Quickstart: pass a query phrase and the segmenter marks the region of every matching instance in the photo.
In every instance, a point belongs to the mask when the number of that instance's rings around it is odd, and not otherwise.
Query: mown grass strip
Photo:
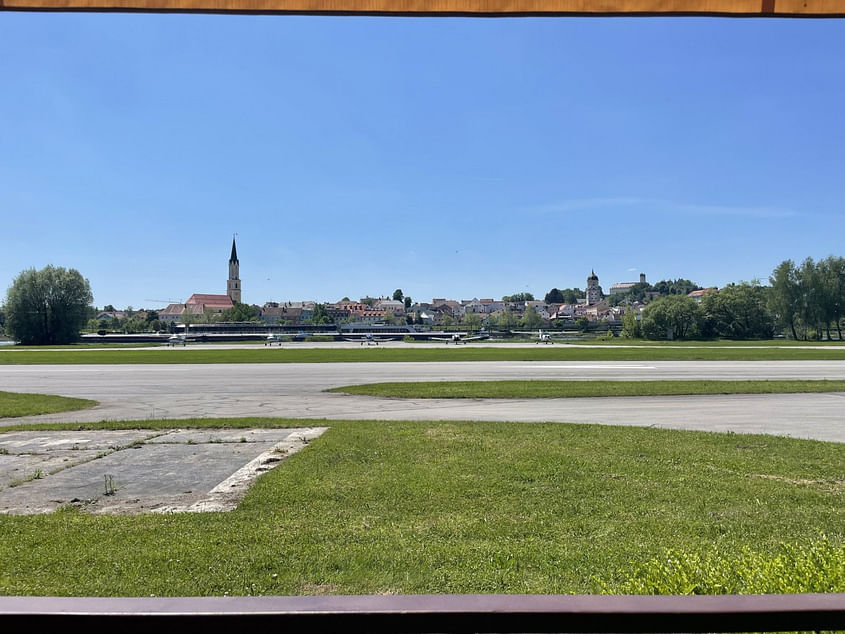
[[[499,398],[506,399],[529,398],[558,398],[636,396],[683,395],[845,392],[845,380],[799,380],[737,381],[715,380],[653,381],[606,381],[502,380],[492,381],[390,382],[336,387],[325,391],[361,395],[398,398]]]
[[[201,364],[224,363],[310,363],[333,362],[450,362],[473,361],[649,361],[674,360],[845,360],[845,347],[832,347],[823,349],[775,348],[684,348],[664,347],[628,348],[607,346],[583,347],[560,346],[517,348],[489,347],[467,345],[463,347],[401,348],[373,347],[360,348],[294,349],[287,348],[211,349],[176,348],[170,349],[126,349],[104,350],[75,349],[61,350],[0,350],[0,364]]]
[[[98,596],[508,592],[547,593],[629,591],[631,574],[648,562],[665,557],[667,549],[723,560],[743,558],[746,547],[773,558],[784,544],[811,544],[823,533],[840,555],[845,541],[845,445],[783,438],[584,425],[456,422],[236,420],[168,421],[179,427],[277,426],[327,424],[332,427],[311,445],[259,479],[235,512],[174,515],[97,516],[71,510],[43,516],[0,516],[0,594]],[[841,580],[814,568],[816,588],[842,593]],[[129,428],[149,426],[147,420],[119,424]]]
[[[21,393],[16,393],[0,391],[0,418],[17,417],[41,414],[54,413],[84,409],[96,406],[98,401],[52,395]]]

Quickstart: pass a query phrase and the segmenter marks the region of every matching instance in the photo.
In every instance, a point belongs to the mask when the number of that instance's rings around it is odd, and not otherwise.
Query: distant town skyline
[[[613,283],[684,277],[706,287],[768,276],[782,260],[842,254],[841,228],[845,215],[845,22],[838,20],[743,20],[699,18],[537,19],[390,18],[26,13],[5,12],[0,20],[0,120],[4,121],[0,159],[0,205],[5,246],[0,253],[0,281],[7,287],[22,270],[51,264],[79,270],[91,283],[95,304],[154,308],[199,293],[225,294],[231,234],[237,233],[244,303],[295,300],[329,301],[390,294],[396,287],[419,302],[438,297],[466,299],[530,292],[540,299],[550,288],[583,288],[592,269],[606,293]]]

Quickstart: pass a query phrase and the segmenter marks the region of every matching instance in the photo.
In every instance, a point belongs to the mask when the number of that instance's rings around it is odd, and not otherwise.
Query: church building
[[[198,293],[192,294],[184,304],[171,304],[163,311],[158,312],[162,321],[176,321],[184,313],[199,315],[207,313],[222,313],[227,310],[233,308],[235,303],[241,303],[241,282],[239,278],[239,262],[236,249],[235,239],[233,238],[231,253],[228,265],[229,275],[227,282],[227,294],[202,294]]]

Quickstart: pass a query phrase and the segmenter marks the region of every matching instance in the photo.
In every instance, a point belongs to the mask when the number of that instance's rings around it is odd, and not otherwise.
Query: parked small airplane
[[[184,347],[186,344],[186,335],[180,334],[174,334],[168,338],[167,345],[170,346],[182,345]]]
[[[279,343],[280,347],[283,342],[283,337],[279,334],[269,333],[266,338],[264,345],[267,346],[271,346],[275,343]]]
[[[387,341],[392,340],[396,337],[382,337],[376,338],[373,333],[368,332],[356,337],[344,337],[344,341],[359,342],[362,346],[379,345],[379,341]]]
[[[538,333],[538,340],[534,343],[539,344],[541,343],[546,344],[555,344],[551,337],[548,333],[544,333],[540,329]]]
[[[445,341],[447,345],[450,343],[454,343],[457,345],[463,343],[468,343],[471,341],[483,340],[489,338],[489,333],[482,332],[474,336],[469,336],[465,333],[454,333],[448,338],[439,338],[435,337],[431,339],[439,341]]]

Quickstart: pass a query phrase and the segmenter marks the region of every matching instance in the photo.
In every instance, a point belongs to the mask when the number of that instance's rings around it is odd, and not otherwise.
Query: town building
[[[602,301],[601,290],[599,286],[599,278],[592,269],[591,275],[587,277],[586,300],[586,305],[591,305],[596,304]]]
[[[641,273],[639,282],[624,282],[613,284],[610,288],[609,295],[623,294],[629,291],[638,284],[646,284],[646,275],[643,273]]]

